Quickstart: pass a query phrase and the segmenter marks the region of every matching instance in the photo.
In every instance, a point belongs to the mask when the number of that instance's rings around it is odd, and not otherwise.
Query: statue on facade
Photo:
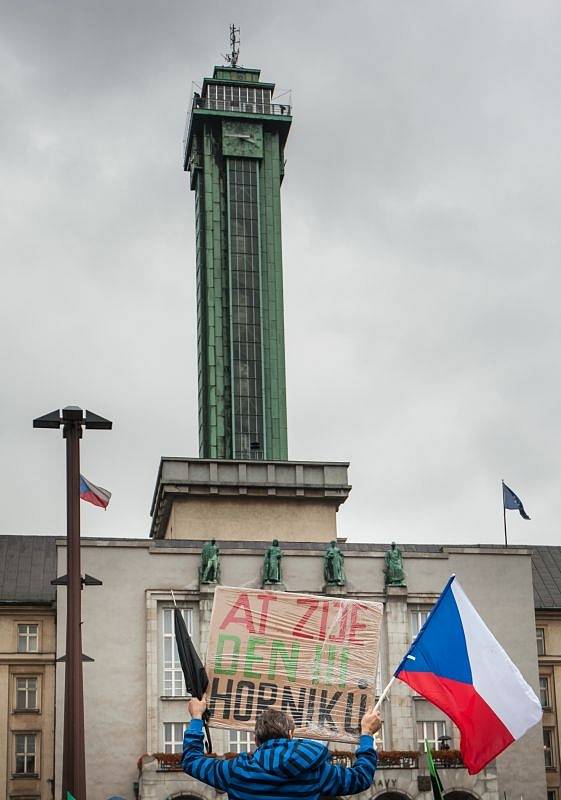
[[[329,547],[324,556],[324,578],[327,585],[334,585],[343,586],[346,580],[344,570],[344,556],[342,552],[338,547],[336,541],[331,541]]]
[[[201,555],[200,579],[202,583],[215,583],[219,581],[220,563],[220,558],[219,549],[214,538],[210,541],[207,541],[204,546]]]
[[[263,571],[263,583],[282,583],[282,573],[281,566],[282,552],[277,539],[274,539],[272,544],[268,549],[265,555]]]
[[[385,582],[386,586],[405,586],[405,574],[403,568],[403,559],[402,554],[395,542],[391,542],[391,548],[385,553]]]

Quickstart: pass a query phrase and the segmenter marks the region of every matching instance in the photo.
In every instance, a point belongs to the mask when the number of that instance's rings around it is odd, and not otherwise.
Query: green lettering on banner
[[[339,683],[339,687],[345,687],[347,680],[348,669],[349,655],[349,649],[350,648],[346,647],[342,649],[340,656],[340,664]]]
[[[250,636],[247,641],[247,649],[245,659],[245,664],[244,677],[261,678],[261,672],[257,672],[253,671],[253,665],[264,662],[264,658],[262,655],[255,653],[255,648],[266,643],[266,639]]]
[[[220,633],[218,637],[215,660],[214,672],[217,674],[228,675],[233,675],[237,672],[237,668],[241,645],[240,637],[230,634]],[[224,654],[224,647],[227,642],[231,642],[233,646],[231,653]],[[222,660],[224,656],[231,659],[230,666],[224,666]]]
[[[327,668],[326,671],[325,682],[329,687],[333,681],[333,674],[335,666],[335,662],[337,654],[337,650],[335,646],[331,645],[328,648]]]
[[[314,659],[312,667],[312,683],[316,685],[319,683],[321,670],[321,661],[323,650],[323,645],[316,645],[315,648]]]
[[[285,669],[288,680],[295,682],[298,663],[298,659],[300,652],[300,647],[299,643],[293,643],[290,654],[285,643],[280,640],[273,640],[272,644],[268,675],[269,679],[274,679],[276,676],[277,662],[280,657]]]

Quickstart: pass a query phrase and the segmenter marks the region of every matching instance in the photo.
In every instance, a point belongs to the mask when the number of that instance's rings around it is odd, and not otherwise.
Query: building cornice
[[[330,503],[338,508],[347,498],[351,490],[347,475],[349,462],[327,462],[235,460],[188,458],[164,458],[160,462],[151,510],[152,521],[150,537],[158,540],[164,537],[173,501],[179,499],[187,501],[193,497],[248,497],[264,499],[270,501],[292,499],[298,501],[312,500]]]

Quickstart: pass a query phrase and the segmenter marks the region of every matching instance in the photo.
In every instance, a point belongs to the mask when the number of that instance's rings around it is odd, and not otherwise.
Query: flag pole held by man
[[[354,765],[348,768],[332,764],[329,749],[319,741],[293,738],[295,723],[289,714],[270,708],[264,710],[257,718],[255,728],[256,752],[242,754],[227,760],[204,755],[203,738],[203,716],[206,711],[206,699],[192,698],[188,704],[191,721],[184,735],[182,765],[185,772],[196,779],[228,794],[229,800],[318,800],[323,796],[348,795],[360,793],[371,787],[377,763],[377,755],[373,736],[381,727],[380,717],[374,709],[368,709],[361,719],[361,734]]]

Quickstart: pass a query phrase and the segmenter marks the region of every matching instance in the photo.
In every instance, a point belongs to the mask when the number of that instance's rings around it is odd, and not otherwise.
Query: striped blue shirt
[[[371,735],[362,735],[356,753],[356,760],[353,767],[347,768],[332,764],[328,748],[316,741],[301,739],[275,739],[267,741],[253,753],[243,753],[230,760],[204,756],[202,720],[193,719],[185,731],[183,748],[182,767],[187,774],[223,792],[227,792],[230,800],[319,800],[322,796],[347,795],[358,793],[370,788],[378,760]]]

